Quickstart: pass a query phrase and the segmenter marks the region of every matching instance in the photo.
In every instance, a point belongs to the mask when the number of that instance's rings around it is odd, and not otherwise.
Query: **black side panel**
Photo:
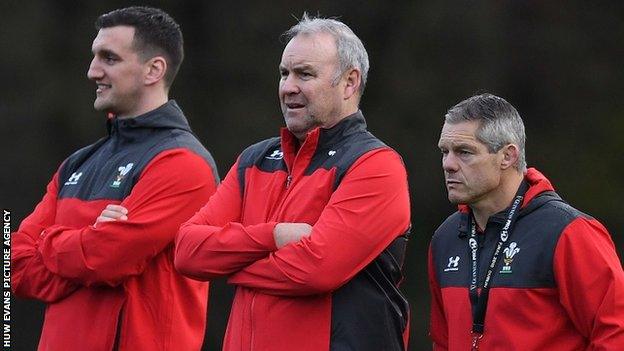
[[[401,351],[405,349],[402,335],[405,330],[409,313],[409,305],[403,294],[399,291],[398,286],[403,277],[401,272],[402,264],[408,239],[408,232],[399,237],[370,264],[350,281],[335,292],[332,297],[332,323],[330,345],[330,351]]]
[[[192,151],[196,154],[203,158],[210,166],[212,170],[214,179],[218,185],[220,182],[220,178],[217,166],[215,161],[211,154],[197,138],[195,135],[189,132],[179,131],[175,131],[180,134],[184,136],[178,139],[179,147],[183,147],[188,149]]]
[[[218,183],[219,178],[216,169],[216,165],[211,155],[190,132],[180,129],[138,129],[133,132],[133,138],[121,139],[115,136],[102,139],[94,144],[78,151],[69,157],[61,169],[58,198],[76,198],[84,200],[111,199],[122,200],[129,195],[144,169],[158,154],[169,149],[182,148],[189,150],[203,158],[212,168],[215,179]]]
[[[367,152],[375,149],[387,147],[385,144],[368,132],[363,131],[358,133],[353,134],[328,148],[321,148],[317,149],[312,159],[305,172],[305,175],[310,175],[319,168],[328,169],[336,168],[336,177],[334,181],[334,190],[337,188],[345,174],[357,159]]]
[[[59,190],[62,186],[71,176],[86,160],[108,140],[108,137],[105,137],[92,144],[82,148],[78,150],[68,157],[62,165],[59,174]]]
[[[180,129],[171,129],[167,130],[158,131],[153,135],[141,139],[146,140],[154,140],[158,143],[151,143],[147,141],[143,142],[145,149],[142,153],[142,156],[135,165],[137,172],[133,172],[132,187],[136,184],[144,168],[156,157],[161,153],[171,149],[183,148],[191,151],[205,160],[207,164],[211,167],[216,184],[220,183],[220,180],[216,164],[211,154],[196,138],[191,132]]]
[[[403,278],[402,269],[409,234],[409,230],[394,240],[378,257],[346,284],[332,294],[332,319],[330,343],[330,351],[401,351],[405,350],[403,338],[409,315],[409,304],[398,288]],[[364,154],[374,149],[387,148],[385,144],[368,132],[363,130],[348,135],[328,149],[318,149],[305,173],[310,174],[319,168],[329,169],[336,168],[336,176],[334,180],[334,190],[338,188],[344,176],[351,166]]]
[[[105,197],[98,193],[94,194],[94,190],[102,188],[102,177],[106,175],[112,174],[112,166],[103,169],[110,160],[110,152],[107,151],[111,148],[112,140],[110,137],[105,137],[90,145],[77,151],[67,158],[60,170],[59,175],[59,183],[58,198],[77,198],[85,200],[89,200],[97,198],[122,199],[125,195],[125,191],[117,188],[114,194],[107,193]]]
[[[245,187],[245,172],[248,167],[256,166],[260,169],[267,172],[273,172],[279,170],[286,170],[286,165],[283,159],[283,154],[281,148],[280,137],[276,137],[267,139],[250,146],[240,154],[237,172],[242,197]]]
[[[585,215],[564,202],[553,193],[544,193],[531,202],[529,211],[522,210],[508,242],[502,246],[504,250],[516,251],[510,256],[504,251],[492,277],[492,287],[520,288],[555,288],[556,284],[552,267],[554,252],[560,236],[564,228],[577,217]],[[455,213],[446,220],[435,233],[432,242],[433,263],[435,267],[437,278],[441,287],[468,287],[471,275],[471,260],[465,223],[468,215]],[[488,222],[479,259],[479,284],[482,284],[496,245],[502,223]]]

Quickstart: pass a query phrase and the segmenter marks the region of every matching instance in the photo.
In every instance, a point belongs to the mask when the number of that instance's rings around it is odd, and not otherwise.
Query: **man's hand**
[[[98,223],[121,220],[125,220],[129,219],[127,218],[128,210],[124,207],[119,205],[109,204],[102,212],[100,216],[96,219],[96,223],[93,224],[96,228]]]
[[[303,237],[309,236],[312,230],[312,226],[306,223],[278,223],[274,228],[273,232],[275,243],[278,249],[290,243],[297,242]]]

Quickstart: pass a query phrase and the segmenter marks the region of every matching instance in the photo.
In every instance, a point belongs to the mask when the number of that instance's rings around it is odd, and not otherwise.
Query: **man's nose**
[[[459,169],[459,165],[457,161],[457,159],[453,153],[450,152],[442,156],[442,166],[444,171],[449,172],[455,172]]]
[[[300,92],[300,89],[296,81],[295,77],[291,74],[281,79],[280,84],[280,95],[285,94],[285,95],[292,94],[296,94]]]
[[[94,57],[91,62],[88,69],[87,74],[88,79],[92,80],[96,80],[102,77],[103,76],[103,72],[99,65],[98,60],[97,62],[97,57]]]

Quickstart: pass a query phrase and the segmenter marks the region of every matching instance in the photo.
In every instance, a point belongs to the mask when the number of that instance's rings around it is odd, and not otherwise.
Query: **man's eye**
[[[113,56],[106,56],[105,55],[104,60],[107,64],[112,64],[116,62],[117,62],[117,58]]]

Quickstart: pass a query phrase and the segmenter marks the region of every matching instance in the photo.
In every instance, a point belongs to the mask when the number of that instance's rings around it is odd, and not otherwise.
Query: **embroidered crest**
[[[125,177],[132,168],[134,164],[133,163],[129,163],[125,166],[120,166],[118,169],[118,173],[114,181],[111,183],[110,187],[117,188],[118,188]]]
[[[507,274],[512,273],[512,269],[511,264],[513,261],[514,256],[520,251],[520,248],[518,247],[516,242],[511,242],[508,247],[503,250],[505,256],[503,260],[504,261],[504,265],[499,273],[502,273]]]

